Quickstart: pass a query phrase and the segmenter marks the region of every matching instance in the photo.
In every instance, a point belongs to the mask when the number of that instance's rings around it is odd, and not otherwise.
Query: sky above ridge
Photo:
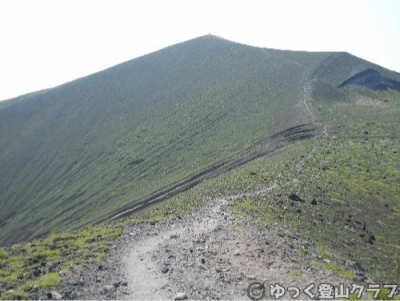
[[[3,0],[0,4],[0,101],[28,93],[56,86],[174,44],[208,34],[214,35],[239,43],[266,48],[314,51],[345,51],[394,71],[400,72],[400,1],[396,0],[292,0],[247,0],[243,1],[175,0],[164,1],[140,0],[127,1],[79,0],[37,0],[33,1]]]

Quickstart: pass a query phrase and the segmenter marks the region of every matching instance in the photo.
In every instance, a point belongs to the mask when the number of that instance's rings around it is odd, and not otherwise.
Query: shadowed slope
[[[391,79],[381,75],[379,72],[373,69],[367,69],[353,76],[342,83],[340,87],[352,84],[354,85],[363,86],[371,89],[384,90],[388,90],[389,88],[395,90],[400,91],[400,82]]]

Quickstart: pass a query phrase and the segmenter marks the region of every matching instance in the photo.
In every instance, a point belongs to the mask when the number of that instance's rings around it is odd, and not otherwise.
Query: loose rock
[[[187,294],[185,293],[178,293],[174,298],[174,300],[187,300],[188,298]]]
[[[113,285],[104,285],[102,288],[102,293],[106,293],[115,291],[115,286]]]
[[[57,292],[53,292],[51,293],[52,295],[52,299],[59,300],[63,299],[62,298],[62,296]]]
[[[170,270],[169,269],[167,266],[164,266],[161,270],[161,272],[165,274],[166,273]]]

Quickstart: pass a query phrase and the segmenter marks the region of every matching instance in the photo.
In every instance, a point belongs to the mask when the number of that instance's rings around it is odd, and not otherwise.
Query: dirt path
[[[350,288],[353,281],[328,272],[316,266],[314,262],[329,263],[331,261],[320,256],[313,246],[302,240],[300,234],[288,230],[285,226],[277,223],[264,225],[240,216],[232,209],[236,199],[249,196],[267,194],[278,186],[274,185],[257,191],[204,200],[204,205],[196,211],[184,216],[158,222],[146,223],[126,226],[121,237],[112,242],[111,251],[104,261],[99,264],[94,261],[77,274],[71,285],[65,284],[62,294],[71,299],[120,299],[137,300],[141,299],[158,300],[173,300],[180,294],[184,294],[190,299],[202,300],[211,299],[248,299],[247,289],[253,281],[264,283],[266,288],[277,283],[286,287],[297,287],[302,290],[314,283],[313,295],[317,293],[318,284],[328,283],[337,287],[341,283]],[[299,180],[280,176],[285,183],[280,185],[289,186]],[[363,276],[363,271],[358,271],[353,267],[351,268],[362,277],[355,282],[361,283],[368,280]],[[296,169],[301,172],[305,158],[296,164]],[[302,292],[298,299],[311,299]],[[283,299],[292,299],[292,295],[286,294]],[[313,157],[315,148],[308,155]]]
[[[278,59],[285,62],[299,66],[307,72],[304,81],[303,86],[302,97],[302,101],[304,106],[310,117],[312,123],[316,122],[315,121],[315,117],[313,113],[311,108],[311,104],[309,104],[308,97],[309,99],[308,93],[310,82],[310,78],[309,80],[311,70],[305,66],[294,61],[289,60],[279,57],[275,56],[268,52],[267,51],[266,49],[262,49],[265,54],[269,56],[273,56],[275,58],[273,59]]]
[[[173,300],[181,294],[190,299],[203,300],[230,299],[248,299],[247,288],[255,281],[264,283],[266,288],[277,283],[286,287],[298,287],[301,291],[313,283],[316,287],[312,293],[316,295],[318,284],[328,283],[337,287],[341,283],[350,288],[353,281],[330,273],[316,266],[314,262],[327,263],[331,262],[317,253],[314,246],[309,245],[307,241],[302,240],[300,235],[277,223],[263,225],[239,215],[232,209],[236,199],[249,196],[267,194],[278,186],[274,185],[257,191],[205,200],[203,206],[196,211],[184,216],[164,221],[131,225],[124,228],[123,235],[112,243],[111,252],[101,264],[93,262],[76,276],[73,283],[62,291],[62,295],[80,299]],[[285,183],[280,185],[289,186],[299,180],[280,176]],[[297,163],[297,169],[301,171],[305,159]],[[311,299],[302,292],[298,299]],[[292,299],[292,295],[286,294],[283,299]],[[313,157],[314,150],[308,155]],[[359,283],[366,280],[361,278]]]
[[[153,235],[157,232],[147,233],[151,235],[140,236],[130,251],[122,259],[125,264],[125,279],[131,284],[121,297],[121,299],[147,299],[151,300],[172,299],[172,290],[165,290],[168,286],[168,273],[171,275],[170,264],[168,261],[171,256],[167,256],[166,260],[162,263],[163,267],[159,267],[160,263],[156,259],[160,257],[159,252],[166,245],[180,238],[186,238],[190,236],[200,236],[215,229],[220,224],[218,220],[214,218],[207,219],[195,219],[191,222],[186,221],[179,223],[172,222],[166,227],[158,227],[154,225],[155,230],[159,230],[159,234]],[[205,206],[206,209],[199,212],[199,217],[207,216],[211,217],[215,215],[219,207],[227,202],[225,198],[214,200],[213,206]],[[134,231],[128,235],[135,236]],[[238,198],[239,196],[231,196],[230,198]],[[163,268],[169,272],[163,273]],[[188,239],[183,239],[186,243]],[[184,289],[180,291],[184,292]]]
[[[172,224],[169,229],[165,229],[159,228],[160,232],[155,235],[156,231],[149,236],[140,237],[128,252],[122,257],[122,261],[125,262],[125,279],[131,284],[127,290],[119,297],[122,299],[143,299],[156,300],[167,299],[170,297],[161,289],[167,285],[168,281],[168,277],[160,272],[154,260],[153,253],[163,245],[167,244],[170,239],[187,235],[198,236],[202,236],[206,233],[211,232],[221,225],[221,219],[217,218],[220,208],[228,203],[228,201],[247,196],[267,193],[276,187],[276,185],[251,193],[246,193],[229,196],[213,200],[210,205],[206,206],[204,210],[200,211],[201,216],[209,217],[205,219],[194,219],[192,225]],[[130,232],[129,236],[135,236],[136,232]]]
[[[130,250],[120,259],[125,271],[124,278],[128,284],[123,293],[117,295],[118,299],[173,299],[180,293],[185,293],[189,299],[248,299],[246,289],[251,282],[260,281],[271,284],[292,285],[303,289],[311,283],[319,284],[328,281],[335,286],[341,283],[351,286],[350,280],[329,273],[313,265],[311,261],[319,261],[323,260],[307,242],[301,240],[299,235],[295,233],[288,234],[283,231],[283,226],[277,224],[263,226],[252,223],[246,218],[236,221],[230,208],[233,199],[252,194],[248,193],[209,200],[200,210],[185,217],[152,225],[143,225],[138,229],[133,226],[126,235],[137,238],[127,243],[124,248]],[[308,249],[310,255],[303,257],[299,251],[302,247]],[[267,193],[275,187],[270,187],[262,191],[253,192],[258,194]],[[299,299],[309,299],[304,293]],[[290,295],[284,298],[291,299]]]
[[[311,105],[308,100],[309,96],[308,97],[309,83],[310,85],[308,77],[310,76],[307,74],[303,87],[303,103],[309,114],[311,119],[311,123],[314,123],[315,121],[315,117],[311,109]]]
[[[298,287],[301,291],[311,284],[315,285],[313,293],[318,293],[317,288],[320,283],[328,283],[337,286],[341,283],[350,288],[353,281],[330,273],[316,266],[314,262],[326,263],[330,261],[322,258],[308,242],[301,239],[298,233],[287,230],[284,226],[277,223],[264,225],[251,221],[246,217],[239,218],[232,208],[235,199],[256,194],[266,194],[276,187],[272,186],[258,191],[205,200],[204,205],[196,211],[185,216],[159,222],[138,224],[125,227],[123,235],[112,243],[109,255],[101,263],[93,262],[84,266],[69,282],[64,284],[61,293],[69,299],[84,299],[173,300],[181,293],[192,299],[198,300],[235,299],[248,300],[247,291],[249,284],[256,281],[264,283],[266,288],[277,283],[285,287]],[[298,299],[310,299],[307,295],[301,293]],[[297,180],[288,178],[286,186]],[[292,299],[291,295],[286,294],[283,299]],[[366,280],[361,278],[358,283]]]
[[[122,259],[125,264],[124,268],[126,281],[131,284],[121,297],[121,299],[135,299],[133,300],[141,299],[164,300],[169,298],[160,290],[167,282],[168,278],[159,272],[155,263],[152,259],[152,255],[162,241],[169,238],[168,234],[172,233],[172,231],[168,231],[156,236],[145,237],[137,242]]]

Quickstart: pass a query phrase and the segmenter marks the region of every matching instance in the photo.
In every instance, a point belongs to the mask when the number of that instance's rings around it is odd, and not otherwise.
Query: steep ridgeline
[[[43,236],[48,233],[70,230],[98,219],[120,208],[152,194],[257,145],[262,139],[297,125],[314,122],[312,99],[344,101],[348,91],[337,87],[354,74],[370,68],[375,68],[394,80],[399,80],[399,75],[344,53],[310,53],[256,48],[231,42],[212,36],[206,36],[175,45],[60,86],[0,103],[0,246]]]

